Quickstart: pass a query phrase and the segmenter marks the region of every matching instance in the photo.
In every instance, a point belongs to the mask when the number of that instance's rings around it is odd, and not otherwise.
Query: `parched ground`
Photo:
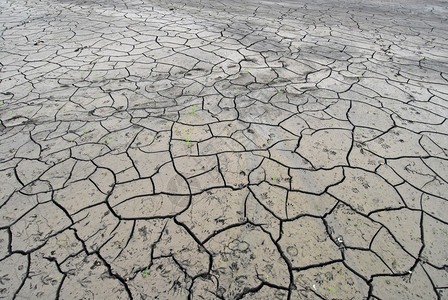
[[[338,1],[306,0],[302,1],[166,0],[0,0],[0,298],[5,299],[375,299],[448,299],[448,1]]]

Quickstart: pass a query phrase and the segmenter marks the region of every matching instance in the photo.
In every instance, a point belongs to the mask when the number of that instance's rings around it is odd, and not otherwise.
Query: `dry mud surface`
[[[10,299],[448,299],[448,66],[447,1],[234,1],[70,0],[0,0],[0,299]]]

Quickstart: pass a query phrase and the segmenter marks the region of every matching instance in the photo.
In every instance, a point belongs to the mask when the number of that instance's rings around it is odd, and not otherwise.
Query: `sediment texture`
[[[423,299],[448,299],[448,42],[447,1],[234,1],[36,0],[0,0],[0,298],[9,299]]]

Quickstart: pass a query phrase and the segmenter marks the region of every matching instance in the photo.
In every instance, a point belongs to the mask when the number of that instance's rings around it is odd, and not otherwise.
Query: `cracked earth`
[[[448,299],[448,45],[446,1],[310,1],[219,1],[95,0],[91,1],[47,0],[0,0],[0,299]]]

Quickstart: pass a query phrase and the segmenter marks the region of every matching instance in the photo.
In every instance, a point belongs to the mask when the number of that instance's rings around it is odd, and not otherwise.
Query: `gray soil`
[[[352,299],[377,300],[448,299],[448,1],[321,1],[191,0],[187,1],[117,0],[0,0],[0,298],[7,299]]]

